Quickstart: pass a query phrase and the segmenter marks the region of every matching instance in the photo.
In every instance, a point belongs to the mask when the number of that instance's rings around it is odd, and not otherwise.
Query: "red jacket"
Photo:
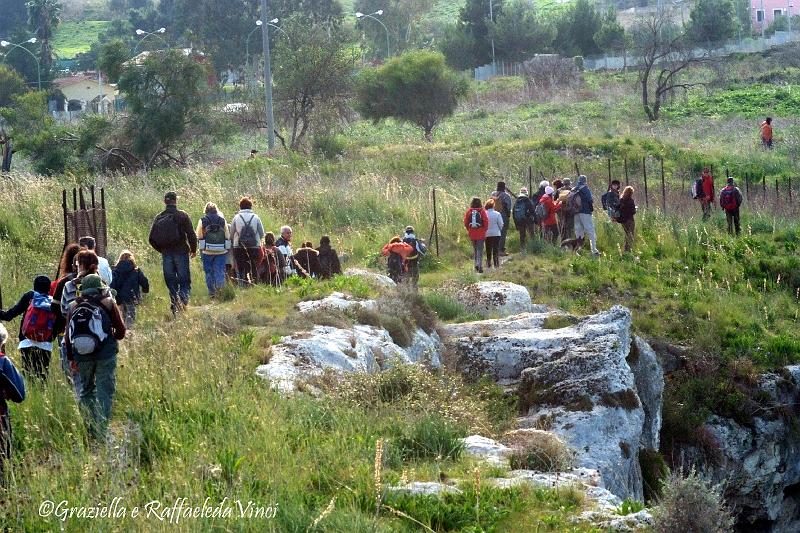
[[[714,195],[713,176],[710,174],[702,174],[702,187],[705,198],[701,199],[704,201],[713,204],[715,200]]]
[[[561,202],[555,202],[551,196],[546,194],[541,197],[539,202],[545,205],[548,214],[546,218],[542,221],[542,226],[549,226],[557,224],[556,213],[560,210],[562,206]]]
[[[384,246],[382,250],[382,256],[388,256],[391,252],[398,254],[404,260],[410,255],[411,255],[414,250],[412,246],[406,243],[400,242],[396,242],[394,243],[389,243]]]
[[[486,210],[482,208],[471,208],[466,211],[464,218],[464,225],[467,229],[470,240],[474,241],[481,240],[485,240],[489,225],[489,218]],[[477,211],[480,215],[483,221],[482,227],[478,228],[471,228],[469,225],[472,211]]]

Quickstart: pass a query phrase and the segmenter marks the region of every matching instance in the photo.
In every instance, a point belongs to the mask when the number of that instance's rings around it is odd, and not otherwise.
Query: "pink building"
[[[765,30],[775,19],[788,14],[792,16],[798,14],[794,7],[794,0],[751,0],[752,14],[752,23],[753,31],[757,33],[761,32],[763,26]]]

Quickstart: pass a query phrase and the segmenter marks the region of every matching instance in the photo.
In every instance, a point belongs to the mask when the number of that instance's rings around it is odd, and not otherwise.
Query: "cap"
[[[80,285],[80,291],[83,293],[94,291],[100,291],[103,287],[103,282],[101,277],[97,274],[89,274],[82,279]]]
[[[409,226],[411,225],[405,227],[405,233],[414,233],[414,229],[413,226]]]
[[[529,192],[528,189],[523,187],[522,189],[521,187],[519,194],[521,195],[525,195],[527,196]]]
[[[173,191],[170,191],[164,194],[164,201],[167,202],[167,201],[176,202],[177,200],[177,193]]]

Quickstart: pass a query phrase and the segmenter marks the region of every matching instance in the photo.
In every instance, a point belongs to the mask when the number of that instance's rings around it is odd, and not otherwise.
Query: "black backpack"
[[[528,198],[518,198],[513,208],[513,218],[516,223],[521,223],[527,220],[529,214],[528,209]]]
[[[160,249],[164,249],[179,244],[183,237],[179,223],[175,214],[170,212],[166,212],[158,216],[155,220],[150,232],[150,240],[154,245]]]
[[[108,340],[111,332],[111,321],[108,313],[101,303],[100,297],[78,297],[75,301],[74,307],[71,311],[69,322],[67,326],[73,353],[83,356],[89,356],[97,352]]]
[[[257,248],[260,244],[254,229],[251,224],[256,216],[254,213],[249,221],[245,222],[243,227],[241,230],[239,238],[239,246],[247,248]],[[241,219],[244,223],[244,218],[242,215]]]
[[[533,220],[535,224],[540,224],[547,218],[548,212],[547,208],[543,202],[539,202],[534,209],[534,215]]]
[[[226,250],[225,223],[224,219],[216,215],[213,219],[208,216],[206,216],[201,219],[204,232],[205,249],[209,251],[216,251],[221,252]]]
[[[692,194],[692,198],[695,199],[703,198],[705,195],[703,191],[703,182],[702,178],[698,178],[693,184],[691,192]]]
[[[387,265],[390,277],[395,281],[399,280],[402,274],[404,263],[403,259],[398,253],[391,252],[388,257]]]

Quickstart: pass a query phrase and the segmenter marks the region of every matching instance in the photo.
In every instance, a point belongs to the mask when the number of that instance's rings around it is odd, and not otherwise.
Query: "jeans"
[[[162,257],[162,262],[164,278],[170,295],[171,305],[173,311],[182,305],[184,306],[188,304],[191,290],[191,278],[188,254],[164,254]]]
[[[405,279],[415,287],[417,286],[419,279],[419,265],[418,260],[407,260],[406,263],[407,270],[405,273]]]
[[[499,267],[499,260],[500,248],[502,237],[499,236],[486,237],[486,246],[487,268],[495,267],[495,268]]]
[[[214,296],[217,290],[223,287],[225,283],[225,270],[227,258],[227,254],[217,255],[202,254],[201,257],[205,275],[205,279],[208,290],[210,296]]]
[[[625,233],[625,237],[624,252],[631,252],[634,243],[635,237],[635,222],[634,218],[630,218],[629,220],[622,222],[622,225]]]
[[[525,223],[518,223],[516,226],[519,233],[520,247],[520,252],[523,253],[526,251],[526,241],[527,237],[526,236],[529,230],[529,225]]]
[[[80,361],[77,364],[82,383],[79,400],[82,413],[87,423],[90,436],[98,440],[105,438],[108,423],[111,417],[112,406],[116,385],[116,378],[115,374],[117,362],[116,354],[109,358],[100,360]]]
[[[69,361],[67,358],[66,348],[63,342],[63,337],[60,337],[59,344],[59,348],[61,364],[62,369],[72,386],[75,397],[79,399],[81,387],[81,380],[80,375],[77,371],[76,367],[73,369],[74,362]]]
[[[126,329],[131,329],[136,319],[136,304],[133,302],[129,302],[125,303],[118,303],[123,318]]]
[[[726,217],[727,221],[728,233],[732,235],[734,232],[735,227],[735,234],[739,235],[741,230],[740,225],[740,215],[738,207],[733,210],[726,210]]]
[[[590,242],[591,248],[591,252],[595,254],[599,253],[596,244],[596,234],[591,213],[579,213],[575,215],[575,230],[576,238],[587,236]]]
[[[51,358],[51,352],[37,347],[20,348],[23,369],[29,374],[29,377],[37,379],[44,383],[46,382]]]
[[[474,252],[473,257],[476,270],[482,271],[483,267],[483,256],[484,240],[472,240],[473,252]]]
[[[500,253],[506,254],[506,247],[507,233],[510,222],[510,217],[504,214],[503,219],[503,224],[504,222],[503,228],[501,231],[499,246]]]

